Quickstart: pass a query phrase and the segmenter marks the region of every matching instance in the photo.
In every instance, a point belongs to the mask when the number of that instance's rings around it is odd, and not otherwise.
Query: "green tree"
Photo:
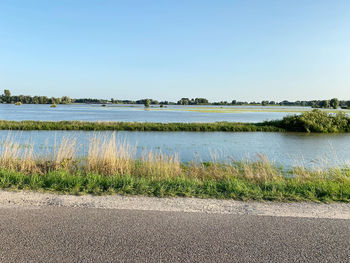
[[[203,98],[196,98],[195,97],[194,104],[198,105],[203,104],[208,104],[209,103],[207,99]]]
[[[148,99],[146,99],[144,103],[144,105],[146,108],[150,107],[150,104],[152,102]]]
[[[331,99],[330,103],[330,107],[334,108],[332,109],[337,109],[339,106],[339,100],[336,98],[332,98],[334,99]]]
[[[5,89],[4,92],[3,97],[3,101],[9,103],[11,102],[11,92],[9,90]]]
[[[321,108],[330,108],[330,101],[328,100],[322,100],[319,105]]]
[[[4,92],[4,96],[7,97],[11,97],[11,92],[9,90],[5,89]]]
[[[34,96],[33,99],[33,103],[35,104],[39,104],[39,97],[38,96]]]
[[[64,96],[61,98],[61,102],[59,103],[64,104],[70,104],[72,102],[71,98],[67,97],[69,96]]]
[[[183,98],[177,102],[177,104],[182,105],[189,105],[190,103],[190,102],[189,98]]]

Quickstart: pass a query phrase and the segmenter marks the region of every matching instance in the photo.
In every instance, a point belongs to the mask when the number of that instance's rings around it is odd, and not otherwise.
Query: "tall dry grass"
[[[31,144],[25,147],[16,142],[16,139],[9,136],[4,142],[0,144],[0,169],[20,172],[28,174],[43,174],[53,171],[65,170],[71,173],[77,172],[82,173],[92,173],[109,176],[114,175],[130,175],[142,177],[167,178],[171,178],[181,176],[202,179],[225,179],[233,177],[242,177],[257,181],[264,181],[275,180],[286,175],[285,171],[277,166],[263,155],[257,155],[257,160],[234,161],[223,163],[215,162],[192,162],[188,164],[182,164],[179,159],[178,155],[168,155],[159,151],[158,152],[146,151],[142,153],[141,157],[137,157],[136,152],[136,147],[128,144],[126,140],[118,140],[115,135],[105,136],[96,133],[90,140],[86,157],[79,157],[77,153],[82,146],[77,144],[77,138],[64,138],[55,145],[52,151],[44,155],[40,155],[34,151],[34,146]],[[342,176],[344,170],[349,169],[345,166],[328,169],[309,169],[299,165],[288,172],[292,175],[302,179],[313,177]]]
[[[156,152],[150,151],[143,153],[140,161],[136,163],[135,169],[136,168],[135,172],[139,175],[147,176],[164,177],[173,177],[182,175],[181,162],[180,164],[179,158],[177,154],[173,155],[168,155],[161,152],[162,151]]]
[[[135,156],[136,156],[136,147],[132,147],[125,141],[116,140],[114,133],[113,135],[109,137],[96,135],[90,140],[86,162],[85,168],[87,172],[91,172],[108,175],[119,174],[131,173],[133,169]]]
[[[104,175],[129,174],[141,176],[157,176],[161,177],[170,176],[176,176],[181,174],[181,165],[178,156],[167,155],[160,152],[144,152],[141,158],[136,158],[136,146],[129,145],[126,140],[122,140],[116,139],[115,133],[110,136],[103,136],[96,133],[90,140],[86,157],[79,157],[77,154],[81,145],[77,145],[77,138],[64,138],[55,144],[52,151],[48,151],[44,156],[34,152],[34,145],[30,144],[22,145],[16,142],[16,138],[8,137],[0,146],[0,169],[30,173],[44,173],[57,170],[65,170],[73,172],[78,170],[89,173],[95,173]]]
[[[9,135],[4,142],[0,146],[0,168],[5,169],[16,171],[27,173],[32,172],[38,172],[37,168],[34,152],[33,146],[29,146],[25,147],[16,142]]]

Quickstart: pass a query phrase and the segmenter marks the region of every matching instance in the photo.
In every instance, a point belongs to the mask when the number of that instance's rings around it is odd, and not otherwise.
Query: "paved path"
[[[43,206],[32,207],[20,206],[3,207],[0,210],[0,262],[280,262],[350,262],[350,220],[342,219],[266,216],[234,214],[151,211],[71,207]]]

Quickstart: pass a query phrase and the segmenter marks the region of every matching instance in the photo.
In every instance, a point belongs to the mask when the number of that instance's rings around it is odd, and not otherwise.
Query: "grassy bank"
[[[335,133],[342,132],[350,132],[350,117],[343,112],[333,113],[329,113],[319,110],[312,110],[314,111],[305,112],[299,115],[286,116],[281,120],[271,121],[267,121],[260,123],[240,123],[226,122],[204,123],[150,123],[146,122],[142,123],[136,122],[92,122],[70,121],[12,121],[0,120],[0,130],[74,130],[97,131],[109,130],[120,131],[155,131],[176,132],[180,131],[197,132],[212,132],[216,131],[225,132],[284,132],[288,131],[299,132]]]
[[[254,132],[258,131],[265,132],[274,132],[285,131],[280,127],[272,126],[268,124],[260,123],[256,124],[242,123],[216,122],[217,123],[151,123],[143,122],[145,123],[133,122],[92,122],[70,121],[60,121],[56,122],[52,121],[12,121],[0,120],[0,130],[74,130],[97,131],[109,130],[122,131],[170,131],[174,132],[178,131],[201,132],[211,132],[215,131],[232,132]]]
[[[168,156],[161,153],[146,152],[137,159],[134,148],[124,143],[116,143],[115,138],[103,138],[95,137],[90,143],[87,155],[83,158],[76,156],[77,146],[74,140],[63,140],[50,154],[40,155],[35,154],[32,148],[24,148],[10,141],[1,145],[0,153],[0,188],[7,189],[21,189],[38,190],[77,194],[85,193],[102,194],[114,193],[125,194],[136,194],[161,197],[166,196],[186,196],[220,198],[231,198],[241,200],[311,201],[331,202],[333,201],[350,202],[350,169],[346,167],[337,167],[326,169],[307,169],[303,167],[296,167],[287,171],[275,165],[261,155],[259,159],[225,163],[181,163],[176,156]]]

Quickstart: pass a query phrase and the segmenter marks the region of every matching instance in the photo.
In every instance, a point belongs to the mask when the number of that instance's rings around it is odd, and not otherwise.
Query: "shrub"
[[[282,121],[276,122],[275,125],[285,129],[289,131],[308,132],[328,133],[345,132],[350,132],[350,117],[345,114],[346,113],[340,112],[334,114],[319,110],[316,109],[310,112],[306,112],[300,115],[296,115],[284,117]]]

